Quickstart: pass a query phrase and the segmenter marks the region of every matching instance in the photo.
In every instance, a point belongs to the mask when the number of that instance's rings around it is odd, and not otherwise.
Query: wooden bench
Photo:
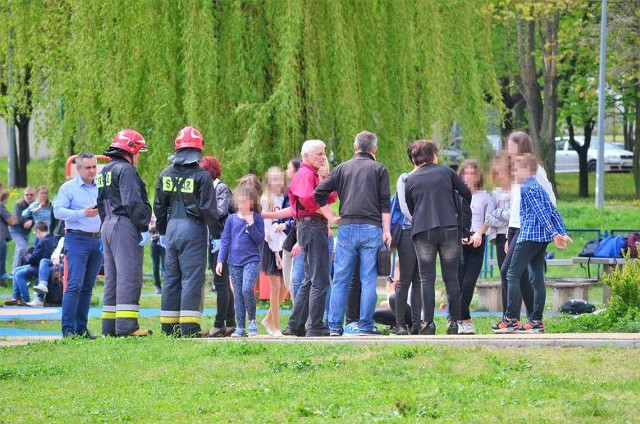
[[[587,272],[589,277],[591,276],[590,269],[590,265],[602,265],[605,273],[609,273],[618,266],[624,266],[626,262],[625,258],[610,258],[588,257],[574,257],[572,260],[574,264],[587,265]],[[600,275],[598,275],[598,279],[603,287],[603,305],[608,304],[611,297],[611,291],[608,285],[603,282]]]
[[[557,312],[567,301],[577,299],[587,301],[589,300],[589,286],[599,283],[597,279],[573,278],[563,278],[544,282],[546,286],[552,288],[552,310]]]
[[[579,299],[588,301],[588,291],[590,286],[598,283],[598,279],[572,278],[560,278],[562,279],[547,280],[544,285],[551,288],[552,306],[553,311],[559,311],[563,304],[572,299]],[[503,310],[502,303],[502,290],[500,281],[482,281],[477,283],[478,303],[479,308],[485,309],[491,312],[499,312]]]

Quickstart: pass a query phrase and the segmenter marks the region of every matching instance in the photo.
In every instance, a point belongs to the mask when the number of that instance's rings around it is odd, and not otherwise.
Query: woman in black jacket
[[[471,192],[457,174],[447,166],[437,164],[438,147],[432,140],[419,140],[412,143],[411,150],[412,160],[417,169],[408,176],[405,187],[405,195],[407,206],[413,218],[412,235],[418,260],[423,300],[425,326],[420,334],[435,334],[435,326],[433,321],[435,302],[436,254],[439,254],[442,272],[448,299],[450,322],[446,334],[458,334],[458,322],[461,318],[460,299],[460,290],[458,278],[458,265],[461,249],[461,238],[458,226],[458,213],[454,200],[454,189],[470,203],[471,199]]]

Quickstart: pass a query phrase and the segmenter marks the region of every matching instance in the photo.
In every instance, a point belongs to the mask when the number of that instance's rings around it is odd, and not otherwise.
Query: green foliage
[[[602,278],[603,282],[611,288],[611,307],[623,313],[628,309],[635,309],[640,313],[640,264],[638,260],[630,261],[627,254],[627,261],[625,265],[621,267],[614,267],[612,271],[603,275]]]
[[[80,0],[40,2],[21,0],[0,4],[1,28],[13,28],[16,37],[9,41],[7,30],[0,33],[0,64],[6,64],[6,46],[13,44],[15,69],[32,66],[33,104],[44,112],[45,124],[38,134],[48,139],[53,151],[52,181],[62,180],[62,165],[70,153],[89,150],[100,154],[117,131],[127,126],[141,131],[151,149],[140,161],[140,171],[150,187],[172,151],[172,140],[183,125],[195,125],[206,136],[206,153],[219,157],[229,183],[248,171],[261,175],[269,165],[283,165],[298,152],[304,139],[319,138],[328,143],[335,164],[351,157],[353,136],[363,128],[377,133],[380,138],[379,159],[388,165],[393,177],[404,169],[406,143],[418,138],[436,138],[443,145],[448,142],[450,123],[460,122],[468,151],[479,151],[486,134],[487,97],[498,110],[500,96],[490,55],[490,13],[466,1],[371,0],[261,1],[168,0],[91,2]],[[12,100],[20,107],[25,89],[18,80]]]

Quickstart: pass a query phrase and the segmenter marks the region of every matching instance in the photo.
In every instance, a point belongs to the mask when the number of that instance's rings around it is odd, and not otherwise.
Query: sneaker
[[[343,335],[343,329],[341,328],[337,329],[333,329],[329,331],[331,332],[328,334],[332,337],[339,337]]]
[[[506,318],[508,317],[503,317],[496,325],[492,326],[492,331],[497,334],[513,333],[519,329],[520,325],[519,320],[513,320]]]
[[[516,332],[520,333],[544,333],[545,331],[544,322],[537,320],[528,320],[524,325],[520,325]]]
[[[418,333],[420,335],[435,335],[436,333],[436,327],[433,321],[428,323],[424,323]]]
[[[360,333],[358,322],[352,322],[347,324],[344,328],[344,334],[356,335]]]
[[[27,306],[25,302],[23,300],[19,299],[11,299],[9,300],[4,302],[4,305],[7,306]]]
[[[157,295],[161,295],[162,293],[162,289],[159,287],[155,287],[155,292],[153,292]]]
[[[255,320],[251,320],[249,324],[249,328],[248,335],[249,337],[253,337],[258,335],[258,329],[257,324]]]
[[[382,335],[382,332],[374,326],[372,329],[367,329],[369,330],[364,329],[360,329],[358,335],[365,336],[378,336]]]
[[[458,324],[459,326],[458,334],[475,334],[475,329],[473,323],[469,321],[465,322],[466,321],[463,321]]]
[[[27,303],[26,305],[32,307],[43,307],[44,305],[44,303],[38,299],[36,298],[32,301]]]
[[[233,338],[247,337],[247,335],[246,331],[242,328],[236,327],[235,331],[234,332],[231,336]]]
[[[5,272],[2,276],[1,279],[8,280],[13,279],[13,276],[10,274]]]
[[[459,334],[459,327],[457,322],[453,321],[451,321],[446,331],[446,334],[449,335],[454,335]]]
[[[33,287],[33,290],[38,293],[43,294],[47,294],[48,292],[48,288],[46,284],[46,282],[40,281],[37,285]]]

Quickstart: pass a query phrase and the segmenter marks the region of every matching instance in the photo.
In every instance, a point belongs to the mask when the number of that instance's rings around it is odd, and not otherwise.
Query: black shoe
[[[421,330],[423,323],[420,321],[415,321],[417,322],[413,322],[410,333],[412,334],[410,335],[418,335],[420,330]]]
[[[418,333],[420,335],[435,335],[436,333],[436,327],[433,321],[428,323],[425,323],[421,328]]]
[[[306,336],[305,335],[305,333],[288,327],[281,333],[285,336],[302,337]]]
[[[331,334],[330,333],[328,329],[323,329],[319,330],[307,330],[305,336],[308,337],[327,337]]]
[[[458,326],[457,322],[453,321],[449,323],[449,325],[446,332],[447,335],[457,335],[458,333]]]
[[[82,338],[90,340],[96,340],[98,337],[94,335],[87,329],[86,331],[77,335],[81,338]]]
[[[368,330],[360,329],[358,334],[364,336],[375,336],[382,335],[382,332],[379,330],[374,326],[371,330]]]
[[[405,326],[397,325],[394,331],[394,334],[404,336],[409,334]]]
[[[77,336],[76,334],[70,331],[65,331],[67,332],[63,332],[62,337],[65,338],[73,338]]]

